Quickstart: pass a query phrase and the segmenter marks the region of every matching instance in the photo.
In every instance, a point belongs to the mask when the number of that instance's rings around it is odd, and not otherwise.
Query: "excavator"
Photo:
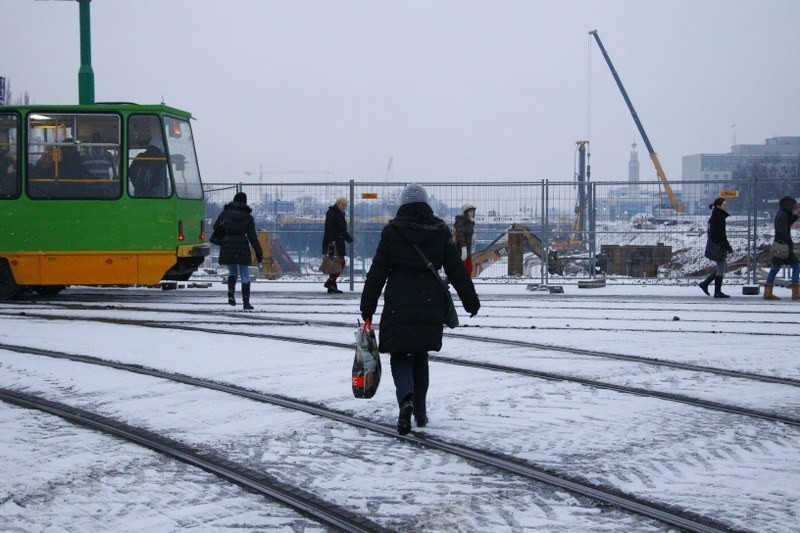
[[[593,30],[588,33],[593,36],[610,70],[630,112],[637,128],[646,146],[659,178],[661,181],[669,199],[669,203],[663,202],[655,207],[653,215],[660,219],[666,218],[665,215],[669,213],[683,213],[686,206],[678,201],[668,181],[665,173],[649,139],[636,112],[630,99],[596,30]]]
[[[483,250],[473,255],[473,276],[477,276],[492,264],[505,256],[509,256],[509,275],[522,275],[522,257],[520,252],[527,250],[532,252],[543,261],[547,262],[548,272],[552,274],[563,275],[564,268],[557,251],[545,249],[541,239],[522,224],[514,223]],[[516,256],[517,260],[512,260]]]

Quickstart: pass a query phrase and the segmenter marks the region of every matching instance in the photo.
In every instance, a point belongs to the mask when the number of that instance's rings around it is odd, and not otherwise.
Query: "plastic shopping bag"
[[[382,370],[376,337],[370,321],[365,321],[364,325],[355,332],[356,344],[355,356],[352,369],[352,390],[355,397],[368,399],[374,396],[379,386]]]

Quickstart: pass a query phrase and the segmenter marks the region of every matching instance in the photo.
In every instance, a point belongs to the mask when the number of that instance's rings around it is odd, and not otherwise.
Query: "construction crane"
[[[673,210],[680,213],[684,212],[685,208],[684,204],[679,203],[669,183],[655,151],[643,127],[639,118],[615,68],[598,35],[597,29],[589,32],[594,38],[597,43],[622,95],[635,123],[638,130],[646,146],[657,173],[669,198],[670,205]]]

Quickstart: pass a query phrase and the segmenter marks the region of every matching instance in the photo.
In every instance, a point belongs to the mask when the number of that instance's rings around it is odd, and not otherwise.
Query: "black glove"
[[[364,321],[372,321],[372,316],[364,313],[362,313],[361,316]]]
[[[257,263],[259,264],[263,263],[263,257],[257,257],[256,260]]]

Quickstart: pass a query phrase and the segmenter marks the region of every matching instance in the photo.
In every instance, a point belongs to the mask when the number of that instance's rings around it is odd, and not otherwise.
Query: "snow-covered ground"
[[[565,288],[565,294],[526,290],[525,284],[478,284],[482,311],[446,337],[443,350],[432,359],[428,428],[411,430],[413,434],[501,453],[648,500],[667,503],[741,530],[790,532],[800,523],[800,427],[576,383],[458,365],[443,359],[488,363],[698,398],[800,419],[800,387],[675,369],[569,351],[573,349],[627,355],[800,380],[800,301],[769,302],[741,294],[741,286],[725,287],[733,298],[714,301],[694,286],[635,283],[594,289]],[[0,349],[0,387],[40,395],[147,428],[261,470],[396,530],[473,531],[666,531],[667,526],[564,492],[483,467],[401,438],[388,437],[290,410],[121,371]],[[323,347],[234,334],[260,333],[352,344],[361,289],[334,297],[323,293],[320,284],[261,282],[254,284],[255,313],[228,314],[221,285],[168,292],[140,289],[69,289],[50,302],[35,299],[0,303],[0,344],[56,350],[184,373],[312,402],[393,427],[397,412],[387,356],[383,379],[375,399],[355,400],[349,386],[353,349]],[[291,510],[158,454],[37,412],[0,403],[0,531],[321,530],[321,526]],[[97,317],[160,320],[218,328],[229,335],[90,321]],[[85,302],[84,309],[62,308],[58,302]]]

